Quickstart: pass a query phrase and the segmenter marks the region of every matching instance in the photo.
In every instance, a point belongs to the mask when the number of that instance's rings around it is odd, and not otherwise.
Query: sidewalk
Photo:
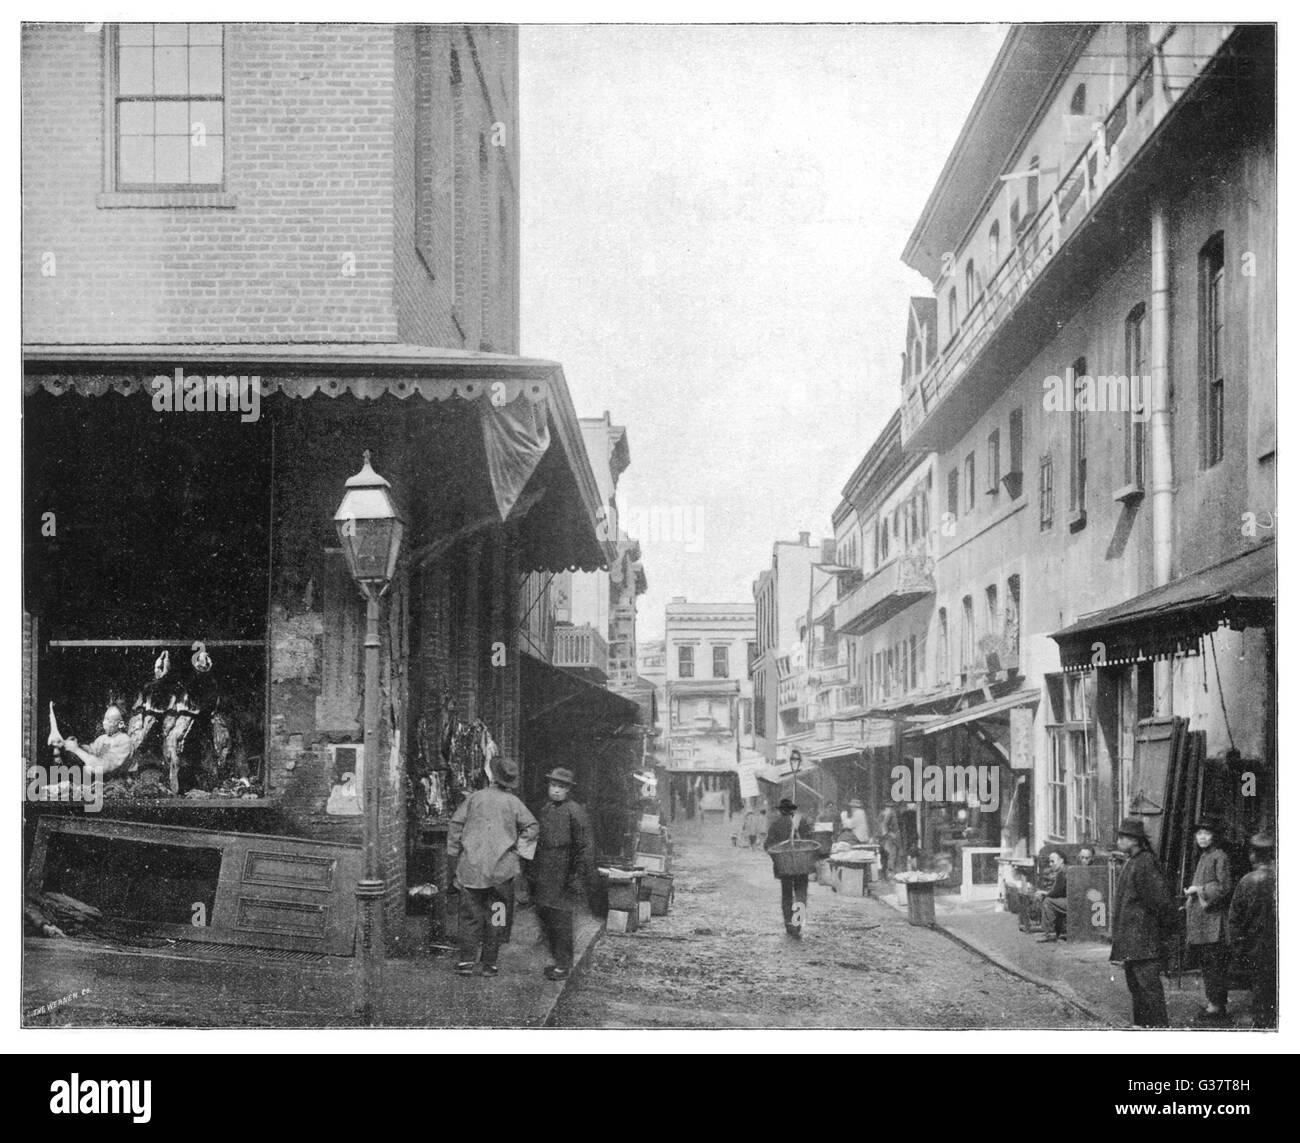
[[[936,928],[1003,969],[1053,991],[1091,1015],[1117,1028],[1131,1028],[1132,1007],[1122,968],[1109,964],[1110,941],[1070,942],[1039,942],[1040,933],[1022,933],[1016,914],[997,911],[995,901],[965,902],[954,896],[936,895]],[[1198,1024],[1195,1018],[1204,1001],[1199,972],[1184,971],[1180,983],[1176,974],[1165,978],[1166,998],[1171,1028],[1209,1030],[1210,1026]],[[1249,1029],[1249,991],[1231,992],[1228,1009],[1234,1018],[1232,1026]],[[905,913],[907,906],[898,904],[888,885],[874,884],[871,893]]]
[[[164,947],[141,949],[77,939],[26,938],[23,946],[23,1027],[231,1027],[314,1028],[359,1026],[352,1010],[355,985],[355,959],[206,945],[195,942],[170,942]],[[547,1022],[567,983],[546,980],[541,971],[549,961],[532,909],[518,911],[510,943],[501,947],[499,977],[457,977],[451,955],[435,955],[427,948],[402,959],[389,959],[385,964],[383,1026],[422,1028],[539,1028]],[[575,956],[579,967],[602,930],[602,921],[584,913],[575,916]]]

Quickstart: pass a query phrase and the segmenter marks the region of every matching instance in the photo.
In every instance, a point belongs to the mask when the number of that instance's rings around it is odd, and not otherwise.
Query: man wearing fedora
[[[1177,908],[1169,892],[1165,875],[1152,849],[1141,818],[1124,818],[1117,831],[1117,847],[1127,858],[1117,880],[1112,916],[1112,947],[1109,961],[1123,965],[1127,985],[1132,996],[1134,1024],[1139,1027],[1168,1027],[1169,1023],[1161,975],[1164,958],[1163,937],[1177,925]]]
[[[782,910],[787,934],[798,939],[802,939],[802,928],[807,901],[808,875],[782,876],[775,874],[781,882]],[[798,808],[796,803],[790,798],[783,798],[778,805],[779,812],[767,831],[764,848],[769,850],[777,844],[788,841],[793,837],[811,839],[813,830],[806,818],[796,816]]]
[[[536,855],[530,874],[534,907],[555,963],[543,970],[547,979],[558,980],[568,977],[573,965],[573,911],[579,897],[584,895],[593,871],[593,841],[589,820],[584,808],[569,799],[575,782],[572,771],[559,767],[546,776],[548,801],[539,814],[540,830]]]
[[[518,765],[502,755],[487,765],[491,786],[471,793],[455,812],[448,828],[447,855],[455,870],[454,882],[460,893],[457,975],[471,975],[481,946],[481,974],[495,977],[499,948],[513,909],[514,881],[520,870],[519,859],[532,859],[538,836],[539,823],[513,791],[518,783]]]

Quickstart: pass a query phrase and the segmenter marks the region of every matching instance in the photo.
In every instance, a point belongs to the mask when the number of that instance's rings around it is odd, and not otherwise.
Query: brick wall
[[[27,342],[398,340],[457,347],[515,350],[517,343],[516,53],[513,30],[377,25],[227,25],[225,43],[225,194],[199,197],[109,194],[104,182],[106,29],[72,24],[27,27],[23,38],[23,283]],[[453,46],[460,60],[461,150],[452,156],[453,102],[450,63]],[[417,163],[417,127],[432,133]],[[479,138],[486,140],[486,180],[480,175]],[[417,175],[432,182],[423,200],[417,193]],[[417,250],[416,202],[425,218]],[[461,311],[453,321],[459,264]]]

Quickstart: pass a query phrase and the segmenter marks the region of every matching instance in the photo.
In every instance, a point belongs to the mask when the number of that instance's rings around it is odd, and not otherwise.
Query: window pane
[[[155,173],[156,181],[163,184],[184,183],[189,182],[189,142],[187,137],[161,136],[155,138]]]
[[[223,125],[223,103],[214,101],[196,101],[189,104],[189,130],[192,135],[196,126],[201,126],[203,132],[210,136],[224,134]]]
[[[119,93],[125,95],[147,95],[153,93],[153,48],[121,47],[118,55]]]
[[[189,24],[189,44],[222,44],[222,37],[223,25],[216,23],[206,24]]]
[[[218,135],[208,135],[204,146],[190,146],[190,179],[191,183],[210,184],[221,184],[224,178],[223,165],[223,137]]]
[[[118,41],[120,45],[140,45],[151,46],[153,42],[153,25],[146,23],[125,23],[118,26]]]
[[[189,48],[189,93],[194,94],[219,94],[223,92],[222,77],[222,49],[218,47],[205,47]]]
[[[160,23],[153,26],[154,40],[155,45],[183,45],[187,42],[189,25],[183,23]]]
[[[168,101],[156,103],[156,133],[160,135],[189,135],[189,105],[184,102],[172,102]]]
[[[140,101],[122,102],[119,106],[119,134],[124,135],[148,135],[154,133],[154,103]]]
[[[153,183],[154,179],[153,137],[136,137],[124,137],[119,140],[119,173],[120,181],[125,184]]]
[[[154,48],[155,86],[156,94],[167,95],[179,95],[187,93],[187,49],[183,47]]]

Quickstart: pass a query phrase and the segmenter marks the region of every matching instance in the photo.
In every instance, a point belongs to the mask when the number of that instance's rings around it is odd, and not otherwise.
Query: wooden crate
[[[652,904],[650,900],[638,901],[638,921],[640,925],[644,925],[648,923],[652,914]]]
[[[639,907],[631,910],[610,910],[606,916],[606,931],[613,933],[629,933],[637,931],[639,924]]]
[[[647,873],[661,873],[667,871],[667,855],[637,852],[634,857],[634,864],[643,868]]]

